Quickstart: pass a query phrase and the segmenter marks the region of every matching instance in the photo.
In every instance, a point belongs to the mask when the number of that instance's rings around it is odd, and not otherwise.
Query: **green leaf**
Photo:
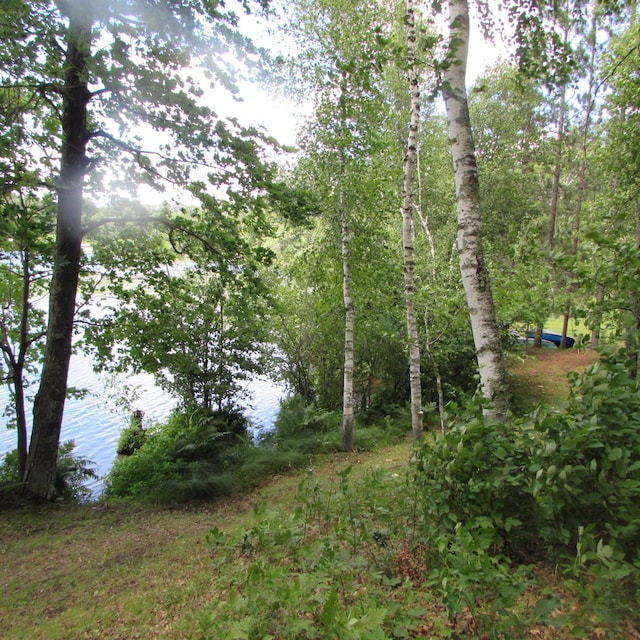
[[[553,597],[539,599],[534,608],[534,614],[537,621],[544,622],[548,622],[548,615],[555,611],[561,606],[561,600],[556,596],[551,596]]]
[[[609,461],[615,461],[621,459],[623,456],[623,449],[619,447],[615,447],[617,448],[611,449],[608,453],[608,457]]]

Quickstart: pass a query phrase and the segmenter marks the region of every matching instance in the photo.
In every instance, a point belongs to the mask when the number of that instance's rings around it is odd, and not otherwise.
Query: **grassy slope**
[[[129,639],[134,638],[185,638],[198,633],[199,614],[210,604],[226,598],[222,581],[218,579],[219,564],[205,542],[206,533],[215,526],[232,536],[254,525],[254,505],[276,505],[285,512],[294,505],[296,489],[306,471],[270,478],[261,488],[233,499],[179,508],[92,505],[69,508],[52,506],[22,511],[0,513],[0,635],[5,639],[40,638],[50,640],[61,638]],[[563,395],[566,390],[565,371],[583,366],[594,357],[572,351],[544,350],[512,367],[513,384],[532,398]],[[377,466],[394,469],[406,466],[410,452],[409,444],[402,444],[374,453],[341,455],[314,464],[313,475],[325,484],[336,483],[339,471],[350,464],[359,471]],[[553,572],[542,569],[546,581],[554,581]],[[548,629],[533,637],[565,637],[561,635],[547,635]],[[234,566],[224,566],[227,578]],[[429,616],[445,616],[433,609]]]
[[[510,386],[512,393],[520,398],[534,402],[543,401],[554,403],[567,397],[568,390],[567,373],[583,369],[597,360],[598,354],[592,351],[584,351],[576,349],[560,350],[553,348],[534,349],[530,347],[518,354],[523,357],[519,362],[514,362],[510,368]]]
[[[232,500],[174,509],[133,506],[110,506],[52,507],[0,514],[0,635],[4,640],[17,639],[95,638],[100,640],[142,638],[184,638],[197,631],[199,613],[208,604],[225,595],[219,593],[212,556],[205,543],[206,533],[215,526],[232,535],[252,525],[254,505],[264,503],[286,508],[287,503],[293,504],[296,488],[305,471],[271,479],[260,489]],[[407,443],[371,454],[345,454],[319,464],[312,472],[321,480],[329,482],[336,478],[338,470],[352,464],[358,468],[376,466],[396,467],[407,463],[410,450]]]

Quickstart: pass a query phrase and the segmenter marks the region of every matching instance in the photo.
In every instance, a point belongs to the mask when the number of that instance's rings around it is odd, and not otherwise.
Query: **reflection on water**
[[[114,386],[110,380],[93,372],[91,359],[83,354],[73,354],[69,376],[69,386],[87,389],[90,393],[82,398],[69,398],[65,403],[65,410],[60,441],[75,440],[75,455],[83,456],[93,461],[100,479],[108,472],[116,456],[116,445],[121,429],[129,424],[130,413],[118,401],[129,387],[135,390],[135,394],[127,398],[132,409],[140,409],[145,412],[144,425],[166,419],[176,404],[176,400],[155,385],[151,376],[145,375],[120,377]],[[279,402],[284,390],[269,380],[259,379],[247,384],[248,397],[244,403],[246,412],[252,423],[252,430],[256,435],[272,428],[279,406]],[[7,419],[0,417],[0,456],[16,447],[16,430],[6,428]],[[8,390],[3,384],[0,388],[0,408],[4,408],[8,400]],[[99,494],[102,486],[102,479],[90,485],[95,494]]]

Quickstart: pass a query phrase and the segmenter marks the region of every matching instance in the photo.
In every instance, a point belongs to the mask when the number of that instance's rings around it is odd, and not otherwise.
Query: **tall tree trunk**
[[[562,157],[564,145],[564,124],[566,108],[566,86],[564,83],[561,88],[561,93],[560,106],[558,118],[558,124],[555,159],[550,208],[550,216],[549,221],[547,243],[549,250],[553,249],[554,244],[559,196],[561,172]]]
[[[589,67],[589,76],[587,90],[587,105],[582,133],[581,150],[581,157],[576,208],[574,222],[574,231],[572,245],[572,255],[577,256],[581,224],[582,208],[587,187],[586,177],[589,135],[591,124],[591,117],[597,90],[595,88],[598,18],[599,9],[593,5],[592,23],[588,39],[590,48]],[[568,303],[564,315],[561,342],[561,347],[566,347],[566,340],[570,311],[570,303]]]
[[[345,312],[344,357],[343,394],[342,451],[352,451],[354,442],[354,336],[355,310],[351,290],[350,234],[344,202],[341,202],[342,234],[343,287],[343,296]]]
[[[425,311],[424,319],[425,331],[425,351],[427,356],[431,362],[434,374],[438,399],[438,410],[440,422],[441,434],[444,436],[446,432],[446,417],[444,392],[440,370],[436,359],[431,348],[431,342],[429,328],[428,312]]]
[[[69,21],[63,94],[63,135],[61,169],[58,187],[56,242],[54,269],[50,290],[47,336],[40,386],[34,401],[33,426],[25,475],[26,487],[29,492],[41,498],[52,499],[54,492],[54,483],[72,343],[75,303],[80,267],[82,231],[83,183],[87,167],[86,145],[88,140],[87,118],[90,95],[87,82],[88,74],[88,58],[91,45],[91,19],[84,3],[69,3]]]
[[[564,140],[565,128],[564,124],[566,111],[566,86],[564,83],[561,88],[560,106],[559,110],[555,160],[554,171],[553,175],[550,208],[550,213],[547,238],[547,245],[550,254],[554,246],[560,186],[562,159],[564,147]],[[537,324],[533,347],[541,348],[542,344],[543,324]]]
[[[449,0],[449,56],[447,68],[444,73],[443,93],[445,101],[455,176],[457,205],[458,232],[457,237],[459,258],[464,290],[469,311],[479,370],[482,393],[492,404],[492,408],[486,412],[492,418],[501,422],[505,421],[508,405],[503,354],[490,285],[482,248],[479,181],[465,82],[469,41],[469,13],[467,0]]]
[[[410,88],[410,119],[408,139],[403,165],[403,249],[406,307],[409,353],[412,430],[412,439],[417,440],[422,436],[423,421],[419,338],[415,308],[414,256],[414,209],[413,184],[417,150],[417,139],[420,110],[420,95],[415,51],[416,43],[415,21],[413,0],[407,0],[406,23],[409,58],[408,63],[408,73]]]
[[[441,434],[445,435],[446,429],[445,400],[441,374],[437,360],[432,350],[432,342],[430,338],[429,317],[428,309],[425,309],[424,316],[424,347],[425,353],[431,364],[435,379],[438,401],[438,409],[440,421]],[[432,277],[435,284],[438,277],[438,271],[436,259],[436,249],[434,239],[430,229],[428,216],[423,208],[421,175],[419,147],[416,154],[417,169],[416,173],[418,185],[418,204],[417,211],[420,221],[422,227],[428,240],[432,262]]]
[[[18,464],[19,479],[23,480],[25,476],[28,452],[28,444],[24,379],[24,370],[27,353],[30,345],[29,338],[29,321],[31,305],[30,299],[31,295],[31,256],[29,248],[25,247],[22,258],[22,286],[21,317],[19,333],[19,347],[18,356],[12,366],[17,432]]]
[[[343,407],[342,440],[341,447],[343,451],[352,451],[354,443],[354,340],[355,310],[351,288],[351,237],[349,223],[349,218],[345,196],[346,174],[346,163],[344,147],[341,141],[339,152],[340,173],[339,180],[339,209],[341,232],[341,251],[343,271],[343,300],[345,312],[343,387]],[[346,76],[343,72],[340,90],[340,110],[341,126],[346,129],[347,117],[345,102],[347,90]]]
[[[429,223],[429,219],[423,207],[421,174],[420,159],[420,152],[419,147],[416,150],[416,159],[417,169],[416,174],[418,186],[418,204],[417,211],[420,222],[428,241],[432,263],[432,276],[434,283],[437,279],[436,247]]]

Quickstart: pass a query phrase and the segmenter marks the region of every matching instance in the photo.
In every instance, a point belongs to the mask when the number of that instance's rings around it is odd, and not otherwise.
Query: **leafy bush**
[[[588,575],[593,587],[601,585],[600,601],[610,616],[612,591],[618,593],[617,607],[624,607],[630,601],[617,592],[637,594],[640,581],[640,555],[637,550],[640,531],[640,385],[631,375],[623,353],[610,351],[581,375],[572,375],[570,397],[565,407],[539,408],[530,415],[501,426],[485,421],[477,404],[458,417],[446,435],[424,445],[418,453],[416,481],[425,517],[426,533],[440,556],[431,578],[448,586],[444,593],[451,600],[455,592],[468,606],[472,583],[487,585],[488,565],[494,566],[495,589],[500,589],[502,558],[524,560],[545,549],[552,558],[560,559],[573,574]],[[468,556],[464,572],[457,560]],[[485,554],[489,557],[481,561],[477,556]]]
[[[93,466],[94,462],[83,456],[79,456],[72,454],[75,447],[74,441],[70,440],[65,442],[59,447],[55,481],[54,481],[57,497],[62,500],[73,501],[83,501],[92,498],[92,491],[84,485],[87,481],[97,479],[98,477]]]
[[[437,343],[433,346],[433,354],[437,361],[446,401],[459,401],[467,396],[477,388],[477,358],[472,334],[467,320],[463,316],[452,324],[448,321],[445,328],[439,330]],[[438,402],[437,389],[432,369],[432,364],[428,358],[424,358],[422,363],[423,379],[423,402]]]
[[[300,396],[296,395],[281,401],[279,411],[275,421],[273,431],[265,436],[262,444],[281,451],[296,451],[307,454],[335,451],[339,450],[340,443],[341,413],[319,410],[312,405],[306,405],[304,399]]]
[[[529,490],[529,455],[534,437],[533,429],[522,424],[501,425],[485,420],[482,414],[482,405],[475,402],[456,417],[449,420],[449,430],[444,436],[436,435],[434,441],[426,440],[418,454],[416,480],[421,493],[426,521],[436,526],[435,531],[452,533],[461,525],[481,528],[484,537],[491,531],[489,546],[508,551],[515,545],[531,544],[537,535],[535,525],[536,511],[535,502]]]
[[[536,415],[536,426],[540,435],[537,446],[531,455],[532,491],[539,509],[539,518],[545,540],[553,549],[574,550],[578,541],[579,532],[586,527],[595,537],[622,550],[625,558],[630,561],[636,552],[640,531],[640,387],[637,380],[630,378],[625,353],[611,350],[603,353],[600,361],[588,368],[584,375],[572,375],[570,396],[564,412],[539,411]]]
[[[131,455],[141,448],[146,439],[147,433],[142,424],[142,420],[143,412],[136,411],[132,416],[130,423],[126,428],[122,429],[117,444],[116,451],[118,455]]]
[[[18,449],[15,449],[4,454],[2,461],[0,464],[0,486],[4,487],[19,484],[20,480],[18,476]]]
[[[262,444],[269,446],[281,451],[296,451],[308,454],[316,453],[321,454],[341,451],[342,442],[341,434],[342,422],[342,413],[319,410],[312,405],[305,405],[304,399],[299,396],[294,396],[281,401],[280,410],[275,422],[274,431],[265,437]],[[407,410],[395,405],[384,407],[379,406],[374,410],[359,417],[354,433],[354,447],[358,450],[371,450],[397,441],[406,436],[409,418]]]
[[[144,444],[130,456],[116,461],[107,477],[105,498],[125,498],[164,502],[177,501],[228,494],[234,485],[234,477],[230,470],[229,460],[225,457],[227,451],[247,439],[247,427],[245,418],[238,411],[216,412],[203,409],[194,409],[182,412],[175,412],[164,426],[147,429]]]
[[[283,441],[297,436],[302,433],[326,433],[340,427],[341,421],[341,413],[319,410],[312,405],[306,405],[302,397],[296,395],[281,401],[279,412],[274,425],[274,433],[276,440]]]

